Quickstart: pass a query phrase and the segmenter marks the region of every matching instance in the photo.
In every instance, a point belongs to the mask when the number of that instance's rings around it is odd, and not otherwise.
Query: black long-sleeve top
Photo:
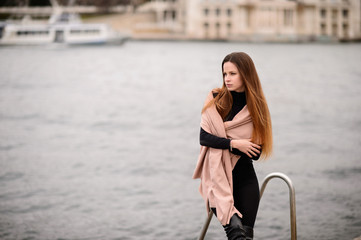
[[[207,132],[202,128],[200,130],[200,145],[219,149],[229,149],[230,151],[230,144],[231,140],[229,139],[216,136]],[[237,92],[231,91],[231,92],[233,99],[233,104],[230,112],[226,118],[226,121],[230,121],[234,118],[237,113],[241,111],[246,104],[246,99],[245,92]],[[233,154],[241,156],[243,159],[246,158],[250,159],[246,154],[242,152],[237,149],[231,149]],[[258,156],[251,158],[254,160],[258,160],[260,156],[259,154]]]

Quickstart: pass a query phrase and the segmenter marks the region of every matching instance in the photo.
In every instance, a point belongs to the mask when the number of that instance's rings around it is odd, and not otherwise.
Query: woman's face
[[[224,81],[226,86],[229,91],[243,92],[245,90],[243,82],[241,78],[241,76],[236,66],[236,65],[231,62],[225,62],[223,66],[223,75]]]

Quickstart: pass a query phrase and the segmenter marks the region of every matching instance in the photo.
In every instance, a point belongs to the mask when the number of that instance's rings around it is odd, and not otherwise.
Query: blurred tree
[[[5,6],[3,7],[10,6],[50,6],[50,0],[0,0],[0,6]]]
[[[27,1],[28,0],[1,0],[0,2],[0,6],[25,6]]]
[[[130,5],[136,8],[138,6],[146,2],[151,1],[149,0],[57,0],[58,4],[63,6],[67,6],[69,3],[75,5],[96,6],[101,8],[108,9],[113,6],[122,5],[127,6],[125,5]],[[51,4],[50,0],[0,0],[0,6],[50,6]]]
[[[50,6],[51,4],[49,0],[28,0],[29,2],[29,6]]]
[[[109,12],[110,8],[111,7],[116,5],[115,0],[94,0],[94,3],[93,3],[97,8],[98,6],[99,11],[105,13]]]

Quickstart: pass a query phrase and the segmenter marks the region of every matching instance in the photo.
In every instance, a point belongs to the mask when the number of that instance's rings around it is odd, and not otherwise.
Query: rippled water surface
[[[17,47],[0,48],[0,239],[177,239],[196,239],[206,216],[202,198],[198,192],[199,181],[191,179],[199,150],[198,136],[201,107],[208,91],[221,83],[220,63],[225,55],[233,51],[245,51],[253,58],[259,73],[272,115],[275,147],[273,156],[269,161],[254,163],[260,182],[270,172],[283,172],[291,178],[296,188],[298,239],[352,239],[361,235],[361,67],[361,44],[337,45],[304,44],[299,45],[181,42],[129,42],[121,46],[79,47],[75,48],[57,47]],[[289,239],[290,234],[287,186],[278,179],[270,181],[261,202],[255,229],[255,239]],[[226,239],[218,221],[214,218],[205,239]]]

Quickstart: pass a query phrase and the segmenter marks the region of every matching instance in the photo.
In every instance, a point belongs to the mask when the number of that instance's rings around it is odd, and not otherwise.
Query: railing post
[[[202,229],[201,234],[199,238],[199,240],[203,240],[205,236],[208,229],[208,227],[210,223],[213,216],[213,213],[211,209],[210,211],[207,218],[205,223]]]
[[[260,198],[261,198],[263,194],[267,184],[272,178],[279,178],[285,181],[287,184],[289,188],[290,212],[291,235],[291,240],[297,240],[297,236],[296,217],[296,213],[295,194],[295,190],[293,185],[292,182],[288,176],[282,173],[276,172],[268,175],[267,175],[263,181],[260,192]],[[203,240],[205,236],[212,218],[213,217],[213,213],[214,212],[210,211],[204,224],[200,235],[199,240]]]
[[[297,236],[296,219],[296,213],[295,194],[295,190],[293,185],[292,182],[288,176],[282,173],[275,172],[270,174],[266,176],[261,187],[260,193],[260,197],[262,197],[263,193],[268,182],[273,178],[280,178],[286,182],[289,188],[290,212],[291,235],[291,240],[297,240]]]

